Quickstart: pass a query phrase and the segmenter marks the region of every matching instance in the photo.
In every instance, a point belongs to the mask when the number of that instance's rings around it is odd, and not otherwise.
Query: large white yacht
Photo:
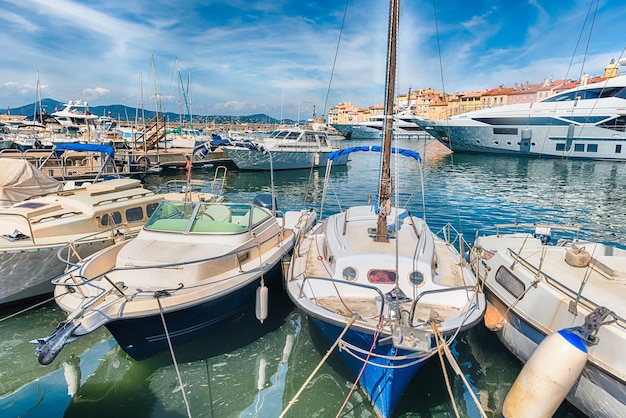
[[[626,75],[620,75],[587,85],[582,83],[577,87],[535,102],[484,109],[455,116],[448,120],[425,120],[415,119],[416,123],[454,152],[487,153],[602,160],[626,161]]]
[[[88,103],[80,100],[75,101],[70,101],[64,105],[63,109],[52,113],[52,115],[66,131],[67,135],[71,137],[76,137],[78,136],[86,138],[95,133],[98,116],[93,114],[89,110]]]

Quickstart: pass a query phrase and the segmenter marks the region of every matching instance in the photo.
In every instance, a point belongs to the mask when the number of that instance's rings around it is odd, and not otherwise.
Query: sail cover
[[[58,191],[63,189],[63,183],[43,173],[26,160],[9,158],[0,158],[0,207],[7,206],[20,202],[30,197]]]

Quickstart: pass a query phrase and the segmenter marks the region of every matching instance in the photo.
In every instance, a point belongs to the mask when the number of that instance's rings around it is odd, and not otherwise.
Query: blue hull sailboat
[[[454,228],[446,227],[439,233],[433,233],[424,219],[413,215],[407,209],[391,204],[391,195],[398,192],[391,175],[391,155],[410,157],[421,164],[421,156],[415,151],[392,147],[393,126],[391,117],[386,117],[382,146],[348,148],[330,154],[326,172],[326,186],[334,160],[354,152],[381,152],[381,165],[378,198],[375,204],[355,206],[326,218],[296,242],[286,279],[286,290],[295,305],[307,314],[329,343],[339,348],[337,353],[354,378],[354,388],[358,384],[369,398],[376,413],[382,417],[390,417],[408,384],[428,359],[454,340],[460,333],[480,322],[485,310],[485,300],[474,275],[463,257],[462,238],[451,233]],[[390,11],[385,114],[392,115],[395,85],[395,43],[399,17],[399,0],[391,0]]]

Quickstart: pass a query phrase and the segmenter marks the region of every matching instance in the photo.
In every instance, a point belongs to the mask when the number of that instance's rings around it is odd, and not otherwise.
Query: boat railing
[[[463,255],[470,247],[469,243],[465,239],[463,233],[458,231],[452,224],[448,222],[441,229],[434,234],[442,239],[447,243],[445,244],[451,245],[458,251],[461,256],[461,260],[464,260]]]
[[[300,289],[300,293],[298,296],[299,298],[303,297],[305,286],[308,281],[315,280],[330,282],[334,285],[338,284],[342,285],[351,286],[373,291],[377,293],[381,303],[381,305],[378,317],[381,318],[385,310],[385,297],[382,291],[378,287],[371,285],[366,284],[347,281],[333,278],[314,276],[305,276],[302,282]]]
[[[583,295],[563,284],[551,276],[535,266],[512,249],[506,249],[510,252],[512,257],[521,265],[532,273],[538,278],[543,276],[545,282],[549,284],[578,304],[582,304],[584,306],[591,312],[595,311],[600,306]],[[616,319],[616,323],[622,328],[626,328],[626,320],[613,312],[612,316]]]
[[[70,264],[75,268],[51,280],[52,285],[60,285],[70,287],[77,287],[90,284],[92,282],[103,278],[113,285],[118,287],[106,276],[117,271],[140,270],[171,268],[187,265],[209,262],[215,260],[223,259],[227,256],[221,255],[212,257],[208,257],[194,260],[181,261],[168,263],[145,265],[136,265],[120,267],[116,266],[97,274],[90,278],[82,276],[71,276],[72,282],[67,281],[65,278],[67,274],[77,270],[82,265],[78,264]],[[228,255],[234,257],[241,273],[244,271],[241,263],[249,258],[249,251],[255,249],[260,251],[266,243],[277,238],[280,240],[281,230],[263,241],[238,250]],[[127,296],[120,289],[120,293],[126,298]],[[108,290],[104,289],[102,293],[106,293]],[[96,298],[102,296],[100,293]]]
[[[29,236],[16,229],[17,230],[13,233],[17,235],[13,238],[11,235],[3,236],[6,239],[13,241],[23,241],[30,240],[33,245],[37,245],[33,231],[31,221],[26,215],[18,213],[3,212],[0,216],[0,218],[5,217],[13,217],[22,218],[25,222],[28,227]]]
[[[410,312],[409,317],[409,326],[414,327],[413,321],[417,305],[422,297],[431,295],[451,292],[462,291],[468,291],[473,292],[474,295],[478,296],[479,290],[480,290],[479,285],[469,285],[465,286],[460,286],[450,287],[439,289],[425,290],[419,293],[412,303]]]
[[[517,232],[540,231],[545,232],[554,230],[561,231],[566,231],[574,235],[574,239],[578,241],[580,234],[580,227],[554,224],[530,223],[514,223],[510,224],[498,224],[477,229],[475,235],[475,242],[479,236],[484,235],[489,232],[494,232],[497,236],[504,230],[511,231],[515,233]]]
[[[106,229],[93,233],[82,236],[72,241],[67,243],[57,251],[57,257],[59,260],[67,265],[66,269],[73,267],[79,267],[83,260],[75,247],[85,241],[90,241],[94,238],[110,232],[110,238],[114,240],[118,238],[126,238],[131,235],[129,225],[124,223],[125,224],[116,224]],[[78,260],[76,263],[71,261],[74,256]],[[67,252],[67,258],[63,257],[63,252]]]

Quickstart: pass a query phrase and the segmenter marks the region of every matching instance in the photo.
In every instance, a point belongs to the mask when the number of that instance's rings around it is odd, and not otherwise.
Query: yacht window
[[[585,148],[585,145],[583,144],[575,144],[574,147],[574,151],[579,152],[584,152]]]
[[[563,143],[557,143],[556,146],[556,151],[565,151],[565,144]]]
[[[494,134],[505,135],[517,135],[518,133],[518,129],[516,128],[493,128],[493,132]]]
[[[127,222],[134,222],[139,221],[143,219],[143,211],[142,207],[134,207],[136,208],[131,208],[126,210],[126,218]]]
[[[146,206],[146,215],[149,217],[153,214],[157,207],[158,207],[159,203],[151,203]]]
[[[367,277],[369,282],[372,283],[388,284],[392,284],[396,282],[396,271],[392,270],[373,269],[373,270],[368,271]]]
[[[611,119],[598,124],[597,126],[604,128],[609,129],[615,130],[621,132],[625,132],[626,130],[626,116],[618,116],[620,117],[613,118]]]
[[[520,300],[524,293],[525,289],[524,283],[520,280],[511,272],[502,265],[497,271],[495,277],[496,282],[502,286],[512,295],[516,298]]]
[[[622,150],[622,146],[621,144],[617,144],[615,148],[615,152],[616,154],[620,154]]]
[[[588,144],[587,147],[587,152],[597,152],[598,150],[598,145],[596,144]]]
[[[286,135],[286,139],[297,139],[299,135],[299,132],[293,131],[294,132],[289,132],[287,136]]]
[[[100,222],[102,226],[116,225],[122,223],[122,216],[120,212],[116,211],[104,214],[101,218]]]

